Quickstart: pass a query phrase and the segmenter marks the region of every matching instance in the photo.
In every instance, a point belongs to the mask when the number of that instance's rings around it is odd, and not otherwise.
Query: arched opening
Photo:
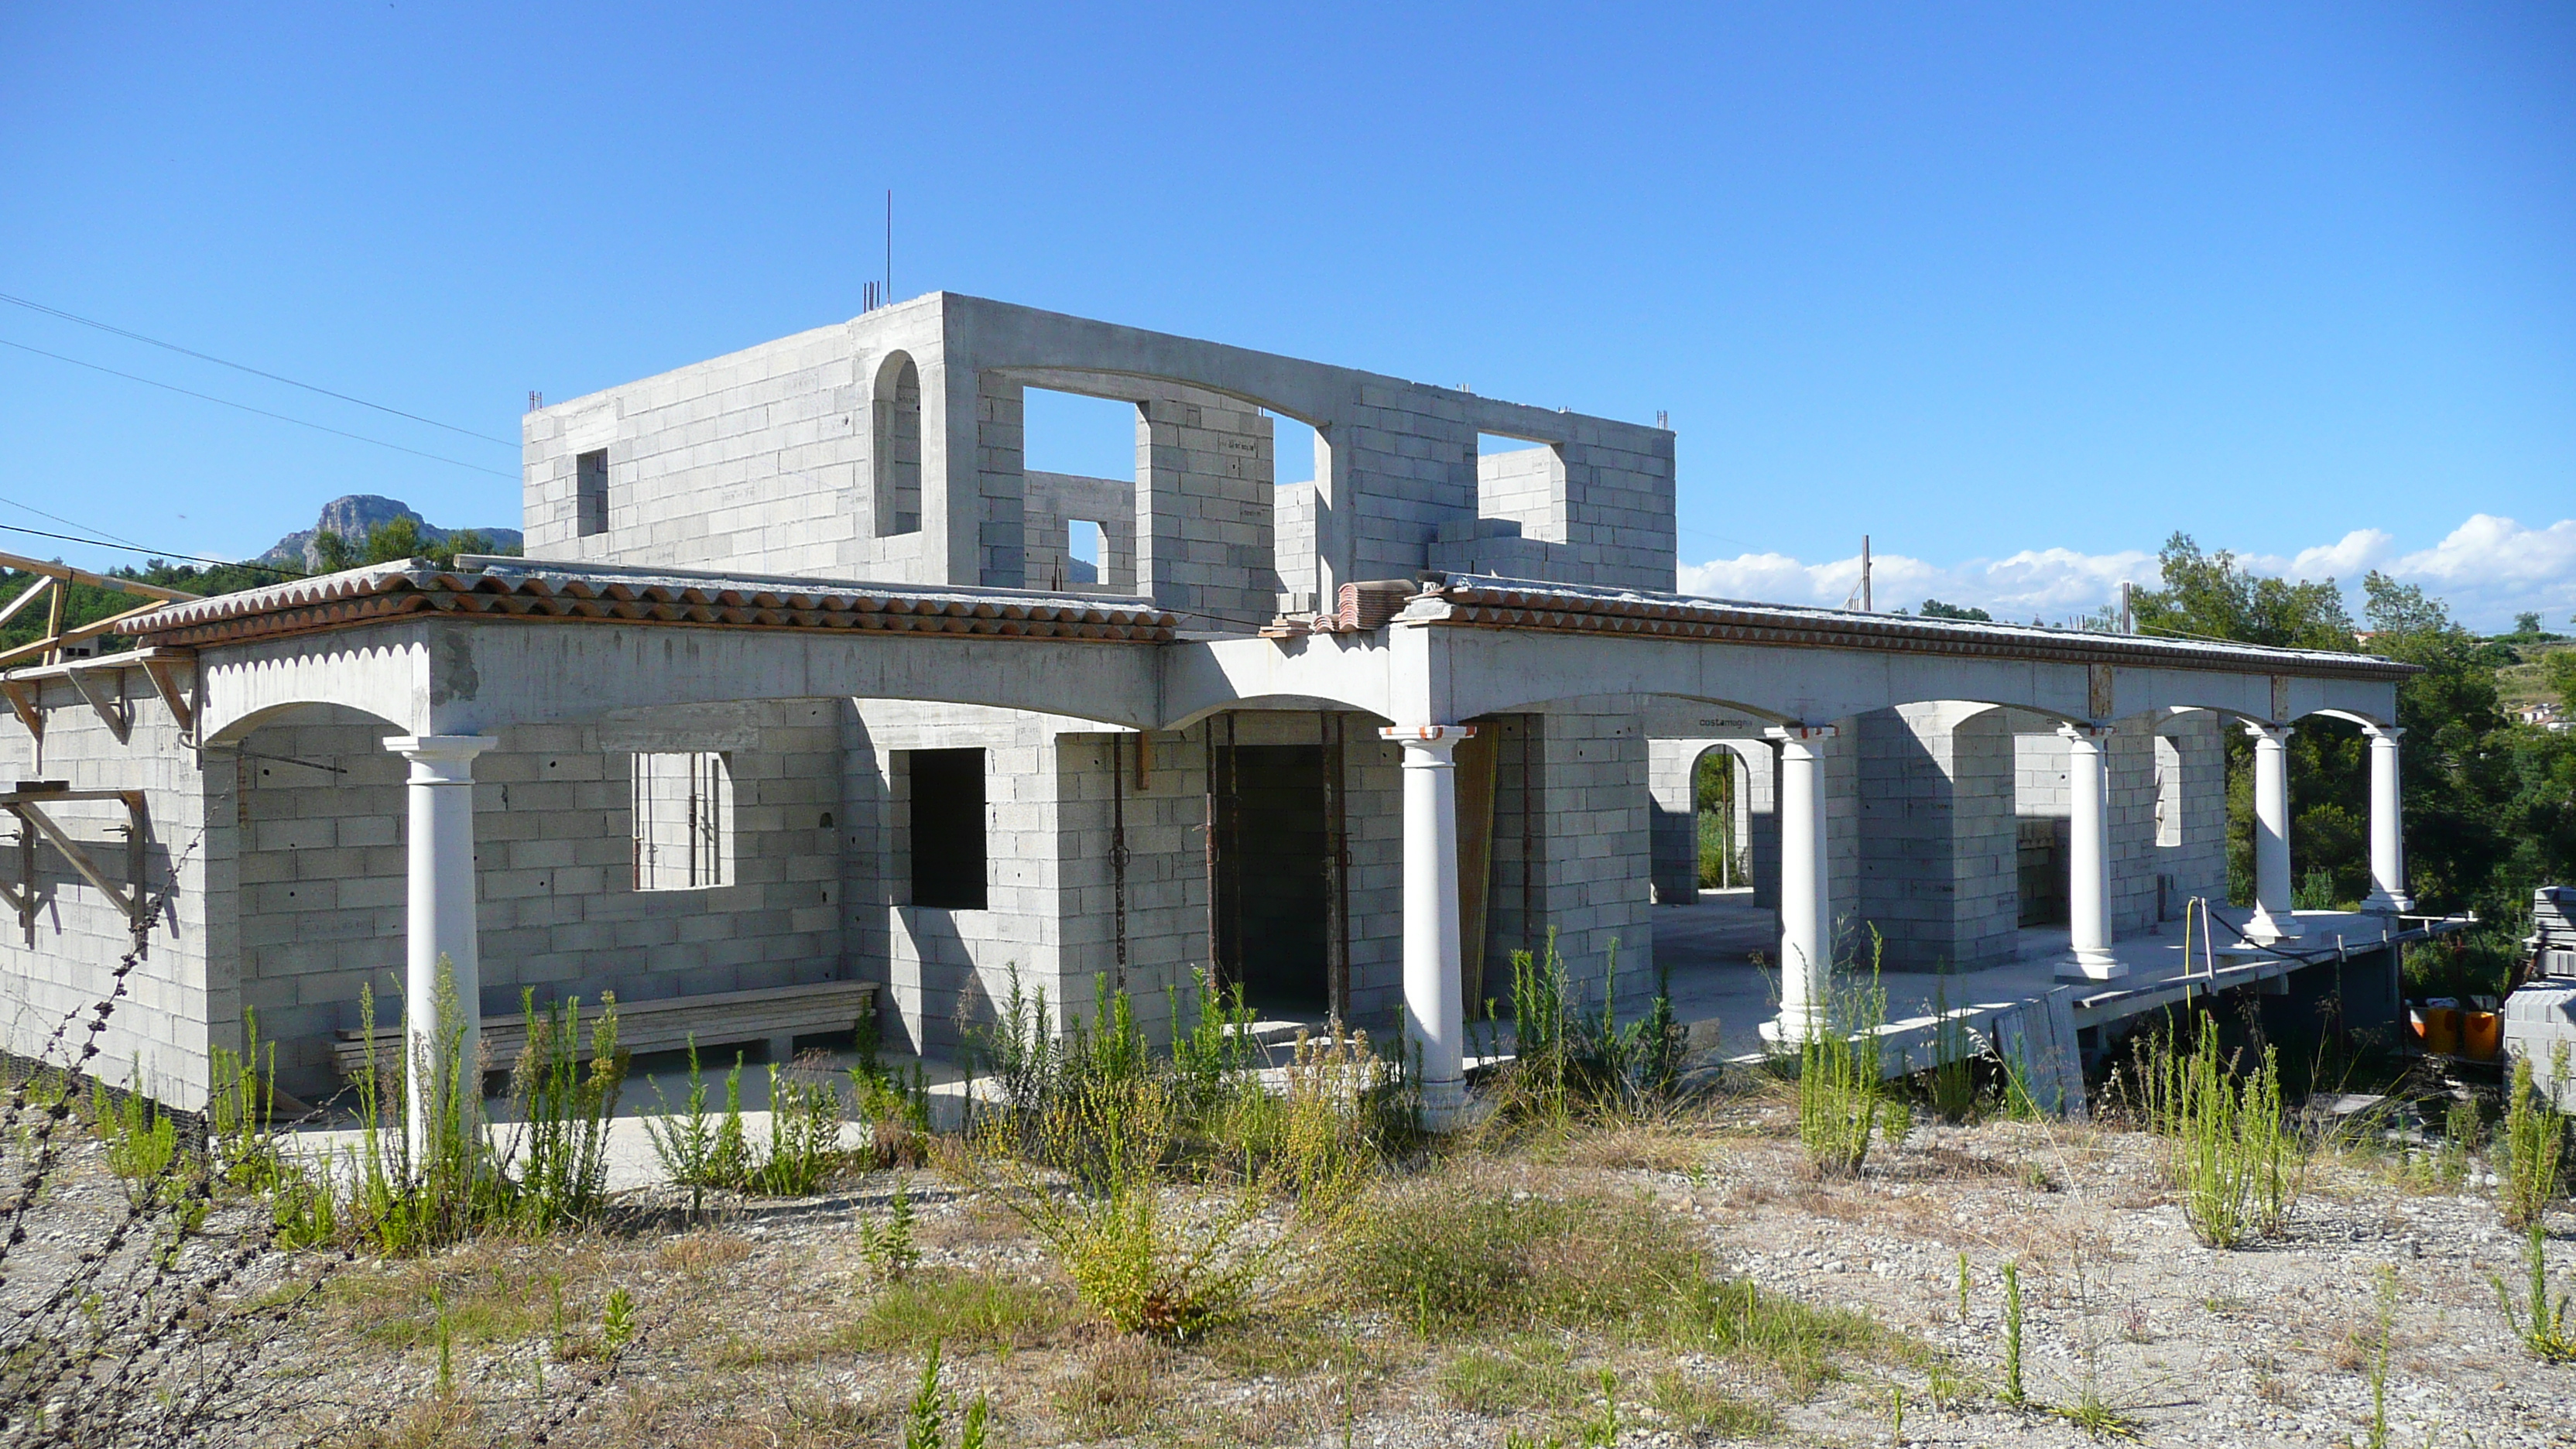
[[[899,351],[889,354],[879,366],[872,391],[875,531],[880,538],[919,532],[922,524],[922,401],[919,369],[909,355]]]

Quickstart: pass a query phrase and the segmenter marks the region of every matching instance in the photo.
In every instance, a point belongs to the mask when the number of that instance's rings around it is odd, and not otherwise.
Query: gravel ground
[[[1471,1445],[1577,1437],[1592,1391],[1511,1412],[1470,1412],[1444,1376],[1471,1349],[1544,1361],[1578,1387],[1615,1374],[1623,1445],[1735,1442],[1657,1411],[1649,1385],[1669,1375],[1776,1411],[1774,1442],[1887,1445],[1900,1390],[1906,1444],[2068,1445],[2089,1442],[2082,1427],[2041,1406],[2099,1402],[2148,1443],[2244,1445],[2365,1443],[2382,1270],[2397,1275],[2387,1382],[2389,1444],[2576,1444],[2576,1369],[2534,1363],[2507,1329],[2488,1275],[2520,1284],[2521,1239],[2501,1228],[2489,1197],[2407,1191],[2371,1162],[2321,1164],[2286,1239],[2228,1253],[2195,1244],[2141,1134],[2047,1123],[1921,1128],[1856,1182],[1817,1183],[1802,1170],[1781,1103],[1753,1099],[1683,1124],[1590,1133],[1478,1161],[1475,1181],[1543,1193],[1648,1193],[1696,1227],[1718,1268],[1811,1304],[1860,1308],[1947,1355],[1944,1371],[1862,1361],[1803,1391],[1770,1370],[1600,1334],[1426,1344],[1402,1327],[1329,1305],[1174,1351],[1088,1326],[1015,1224],[917,1174],[925,1271],[986,1273],[1021,1282],[1029,1317],[949,1356],[951,1389],[993,1396],[1000,1445],[1061,1443]],[[859,1227],[880,1220],[893,1177],[873,1174],[810,1200],[725,1202],[694,1223],[664,1191],[630,1192],[614,1229],[570,1239],[481,1241],[421,1262],[383,1264],[328,1254],[245,1253],[248,1215],[220,1208],[170,1267],[147,1226],[98,1258],[130,1199],[84,1140],[27,1210],[0,1292],[13,1350],[90,1335],[114,1350],[37,1402],[7,1403],[6,1442],[409,1445],[564,1444],[870,1445],[895,1442],[922,1359],[881,1312]],[[2003,1264],[2021,1273],[2028,1408],[2003,1405]],[[611,1352],[603,1337],[610,1295],[631,1300],[635,1335]],[[449,1391],[440,1393],[435,1302],[450,1319]],[[76,1272],[90,1274],[71,1305],[30,1319]],[[2549,1263],[2563,1292],[2576,1245],[2553,1239]],[[1961,1254],[1971,1283],[1965,1319],[1958,1310]],[[131,1355],[154,1324],[166,1324],[150,1353]]]

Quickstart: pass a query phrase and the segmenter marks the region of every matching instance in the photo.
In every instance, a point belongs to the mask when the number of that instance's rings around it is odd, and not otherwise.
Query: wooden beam
[[[132,718],[131,705],[123,698],[122,672],[119,668],[119,697],[112,704],[93,688],[89,675],[99,671],[87,669],[66,670],[66,677],[105,724],[120,744],[129,743]]]
[[[160,603],[154,602],[20,646],[0,652],[0,669],[43,653],[52,663],[63,646],[118,631],[116,627],[129,620],[162,607]]]
[[[34,681],[0,679],[0,695],[5,695],[10,707],[22,724],[37,741],[41,742],[44,733],[45,719],[41,704],[41,684]]]
[[[195,710],[193,702],[179,686],[176,676],[177,660],[166,657],[154,657],[148,652],[143,659],[144,668],[155,690],[171,713],[183,735],[193,735],[195,728]],[[191,684],[196,680],[196,673],[191,668]]]
[[[195,601],[203,596],[128,579],[96,574],[54,562],[0,552],[0,567],[37,574],[69,584],[81,584],[166,602]]]
[[[4,624],[27,606],[56,589],[58,581],[50,575],[38,577],[37,581],[10,601],[5,607],[0,607],[0,624]]]
[[[62,853],[82,877],[108,897],[131,922],[137,918],[141,900],[141,880],[131,882],[131,892],[110,882],[90,859],[86,851],[33,803],[21,800],[7,807],[31,824]],[[128,851],[131,857],[132,842],[142,839],[139,818],[134,824]],[[129,799],[129,812],[135,811],[136,805]]]

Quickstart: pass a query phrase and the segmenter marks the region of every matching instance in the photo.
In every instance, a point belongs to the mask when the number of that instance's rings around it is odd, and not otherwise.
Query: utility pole
[[[1873,613],[1872,570],[1871,538],[1865,533],[1861,558],[1861,611]]]

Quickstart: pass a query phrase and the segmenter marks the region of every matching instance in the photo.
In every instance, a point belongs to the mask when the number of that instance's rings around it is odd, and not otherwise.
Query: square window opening
[[[632,757],[633,883],[637,891],[709,889],[734,884],[733,792],[727,759],[719,752],[688,753],[639,753]]]
[[[608,528],[608,451],[601,449],[578,454],[576,461],[577,536],[587,537],[605,533]]]
[[[985,751],[979,748],[909,751],[908,755],[912,905],[957,910],[984,910],[987,904]]]

